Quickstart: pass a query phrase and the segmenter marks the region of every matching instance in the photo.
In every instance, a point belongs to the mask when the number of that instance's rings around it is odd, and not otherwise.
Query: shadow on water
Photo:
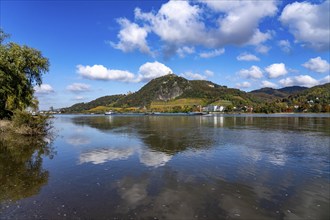
[[[0,202],[3,203],[19,200],[25,198],[38,194],[41,189],[48,181],[49,175],[49,171],[43,169],[43,157],[53,158],[55,152],[51,144],[51,140],[47,139],[44,137],[30,137],[8,134],[1,135],[0,140]]]

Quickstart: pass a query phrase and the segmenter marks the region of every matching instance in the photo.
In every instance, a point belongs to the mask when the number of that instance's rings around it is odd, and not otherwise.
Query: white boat
[[[107,115],[111,115],[115,113],[112,111],[108,111],[103,114]]]

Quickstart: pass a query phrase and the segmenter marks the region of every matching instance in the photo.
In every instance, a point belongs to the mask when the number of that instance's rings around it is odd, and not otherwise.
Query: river
[[[56,136],[53,141],[23,140],[18,144],[13,144],[10,140],[0,141],[0,219],[206,219],[329,219],[330,187],[330,114],[221,115],[217,115],[198,116],[118,115],[58,115],[53,119]]]

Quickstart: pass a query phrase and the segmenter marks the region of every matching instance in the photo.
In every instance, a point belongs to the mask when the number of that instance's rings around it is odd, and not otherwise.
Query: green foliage
[[[290,96],[282,100],[285,102],[290,106],[295,106],[293,105],[299,106],[298,111],[319,112],[329,112],[330,98],[330,83],[326,83],[326,84],[313,87],[305,90],[301,92]]]
[[[42,75],[48,71],[49,67],[49,62],[47,58],[43,57],[41,52],[27,46],[21,46],[13,42],[5,43],[5,40],[8,36],[0,29],[0,118],[7,116],[8,112],[17,109],[22,110],[32,104],[34,90],[33,87],[42,83]]]
[[[35,116],[31,114],[28,112],[19,110],[15,110],[14,114],[12,118],[13,126],[13,131],[16,133],[33,136],[42,135],[46,135],[48,132],[52,127],[52,123],[51,123],[49,115],[39,115]]]
[[[86,103],[79,103],[75,104],[70,107],[62,109],[63,112],[70,113],[82,112],[87,111],[91,109],[95,108],[99,106],[104,106],[104,107],[108,106],[112,106],[115,103],[120,99],[126,96],[124,95],[113,95],[111,96],[107,96],[101,97],[90,102]],[[108,108],[107,110],[109,110]]]
[[[249,92],[249,94],[251,94],[258,100],[262,102],[269,102],[274,101],[280,99],[282,99],[291,95],[296,94],[303,91],[307,89],[307,87],[293,86],[289,87],[287,87],[280,89],[267,88],[263,88]]]

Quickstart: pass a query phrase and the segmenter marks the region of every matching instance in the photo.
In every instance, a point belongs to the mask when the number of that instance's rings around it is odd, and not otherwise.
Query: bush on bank
[[[33,115],[30,113],[25,111],[17,110],[15,110],[11,121],[2,121],[0,130],[3,132],[10,132],[24,135],[31,136],[45,135],[49,133],[49,131],[52,127],[52,123],[50,120],[50,116],[48,115]]]

